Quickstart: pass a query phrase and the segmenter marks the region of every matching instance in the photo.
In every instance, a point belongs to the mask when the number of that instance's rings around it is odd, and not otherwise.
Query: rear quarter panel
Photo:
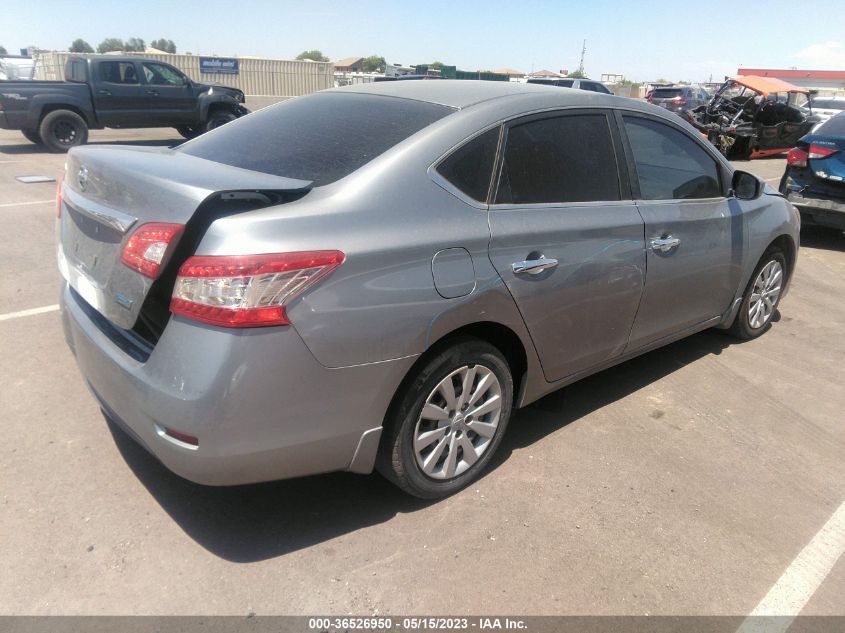
[[[214,222],[197,251],[206,255],[336,249],[346,253],[346,263],[289,307],[291,321],[319,362],[328,367],[359,365],[420,354],[445,335],[466,324],[491,320],[511,328],[522,340],[531,361],[535,356],[519,313],[487,255],[490,236],[486,207],[467,204],[434,182],[426,172],[430,165],[448,150],[495,121],[495,114],[474,119],[461,113],[448,116],[336,183],[316,189],[299,201]],[[432,257],[439,251],[457,246],[470,252],[475,273],[475,287],[469,295],[444,299],[435,289],[432,274]]]

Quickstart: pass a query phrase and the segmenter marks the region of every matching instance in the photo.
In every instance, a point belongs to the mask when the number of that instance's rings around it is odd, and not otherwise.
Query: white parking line
[[[843,502],[825,524],[792,562],[775,584],[739,628],[736,633],[782,633],[786,631],[827,576],[845,549],[845,502]]]
[[[0,204],[0,208],[21,206],[32,205],[37,205],[41,204],[54,203],[55,201],[53,198],[48,200],[32,201],[12,203],[4,203]]]
[[[41,307],[3,314],[0,314],[0,321],[10,320],[30,316],[57,311],[60,309],[58,303],[53,305],[45,306]]]

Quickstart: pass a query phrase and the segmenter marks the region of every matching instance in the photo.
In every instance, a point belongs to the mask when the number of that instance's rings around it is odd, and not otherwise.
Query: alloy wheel
[[[760,329],[768,323],[772,316],[781,292],[783,277],[783,268],[778,260],[772,260],[762,268],[754,282],[748,310],[748,319],[750,327],[754,329]]]
[[[461,474],[475,464],[490,445],[497,431],[502,409],[502,386],[492,370],[482,365],[477,364],[464,366],[452,372],[439,382],[426,399],[414,430],[414,452],[418,466],[426,476],[440,480],[450,479]]]

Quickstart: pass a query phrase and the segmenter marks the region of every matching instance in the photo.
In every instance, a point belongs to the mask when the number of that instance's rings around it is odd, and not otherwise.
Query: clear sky
[[[29,45],[64,51],[77,36],[95,46],[106,37],[174,40],[179,52],[292,58],[305,49],[318,49],[331,59],[379,54],[391,63],[414,64],[439,60],[465,70],[512,68],[522,71],[576,69],[583,39],[587,40],[585,70],[594,79],[607,72],[622,73],[629,79],[720,80],[740,66],[845,70],[845,1],[801,5],[794,0],[732,0],[664,1],[579,0],[575,2],[421,0],[414,2],[359,0],[353,2],[245,0],[112,1],[8,0],[0,11],[0,42],[11,54]]]

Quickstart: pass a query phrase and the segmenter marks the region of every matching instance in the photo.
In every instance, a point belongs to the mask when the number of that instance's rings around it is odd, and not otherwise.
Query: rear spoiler
[[[226,199],[236,199],[247,196],[253,199],[258,195],[302,195],[312,188],[313,182],[263,173],[231,166],[164,148],[147,148],[116,146],[91,146],[75,147],[68,155],[65,186],[81,196],[97,204],[141,219],[150,218],[156,221],[185,223],[205,200],[214,194]]]

